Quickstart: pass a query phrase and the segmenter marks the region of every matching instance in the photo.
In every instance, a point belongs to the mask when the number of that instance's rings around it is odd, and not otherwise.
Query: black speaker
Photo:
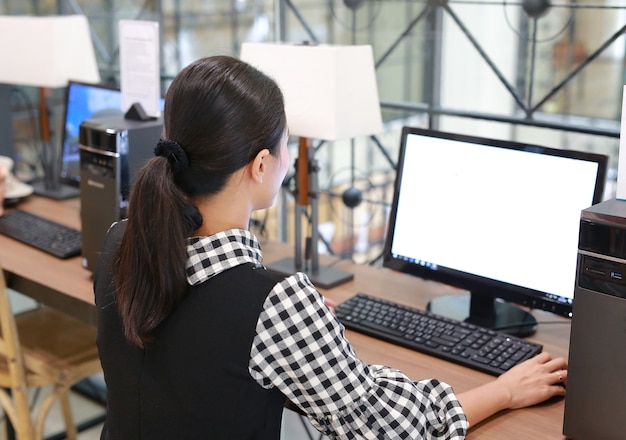
[[[563,434],[574,440],[622,440],[626,432],[626,280],[626,201],[609,200],[582,211],[581,218],[577,270],[569,351],[568,373],[563,430]]]

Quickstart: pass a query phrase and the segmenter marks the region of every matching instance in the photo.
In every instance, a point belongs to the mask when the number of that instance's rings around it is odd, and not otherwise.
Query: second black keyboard
[[[68,258],[80,254],[82,245],[81,234],[79,230],[69,227],[23,210],[13,210],[0,217],[0,233],[51,254],[60,258]]]
[[[542,346],[536,343],[464,322],[440,316],[429,312],[360,293],[335,307],[335,313],[346,328],[361,332],[421,352],[497,376],[503,373],[519,363],[541,352]]]

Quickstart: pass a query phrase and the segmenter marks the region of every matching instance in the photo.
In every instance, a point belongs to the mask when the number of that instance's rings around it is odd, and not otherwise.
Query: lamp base
[[[77,188],[71,186],[60,184],[55,185],[54,187],[50,187],[50,185],[46,185],[45,182],[35,182],[32,184],[33,188],[33,192],[38,195],[57,200],[63,200],[80,196],[80,190]]]
[[[305,272],[313,284],[319,288],[328,289],[352,280],[355,276],[351,273],[325,266],[320,266],[316,274],[309,270],[305,270],[295,267],[295,258],[288,257],[267,265],[267,268],[273,271],[286,275],[291,275],[297,272]]]

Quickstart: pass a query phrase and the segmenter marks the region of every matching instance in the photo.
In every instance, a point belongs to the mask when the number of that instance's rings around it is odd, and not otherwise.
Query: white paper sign
[[[140,103],[148,115],[158,117],[160,113],[159,101],[160,97],[160,67],[159,44],[159,23],[151,21],[129,20],[120,20],[119,25],[120,57],[120,85],[122,96],[122,106],[124,113],[135,103]]]
[[[623,93],[621,122],[620,133],[620,142],[618,166],[618,170],[616,194],[616,198],[622,200],[626,200],[626,86],[624,86]]]

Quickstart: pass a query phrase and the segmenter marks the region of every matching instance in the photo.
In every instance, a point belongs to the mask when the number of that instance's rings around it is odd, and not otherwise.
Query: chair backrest
[[[3,270],[0,264],[0,327],[1,331],[0,340],[0,352],[6,359],[7,369],[6,373],[9,379],[10,393],[5,390],[0,390],[0,402],[11,422],[20,440],[34,438],[33,428],[31,423],[26,375],[16,322],[13,313]]]

